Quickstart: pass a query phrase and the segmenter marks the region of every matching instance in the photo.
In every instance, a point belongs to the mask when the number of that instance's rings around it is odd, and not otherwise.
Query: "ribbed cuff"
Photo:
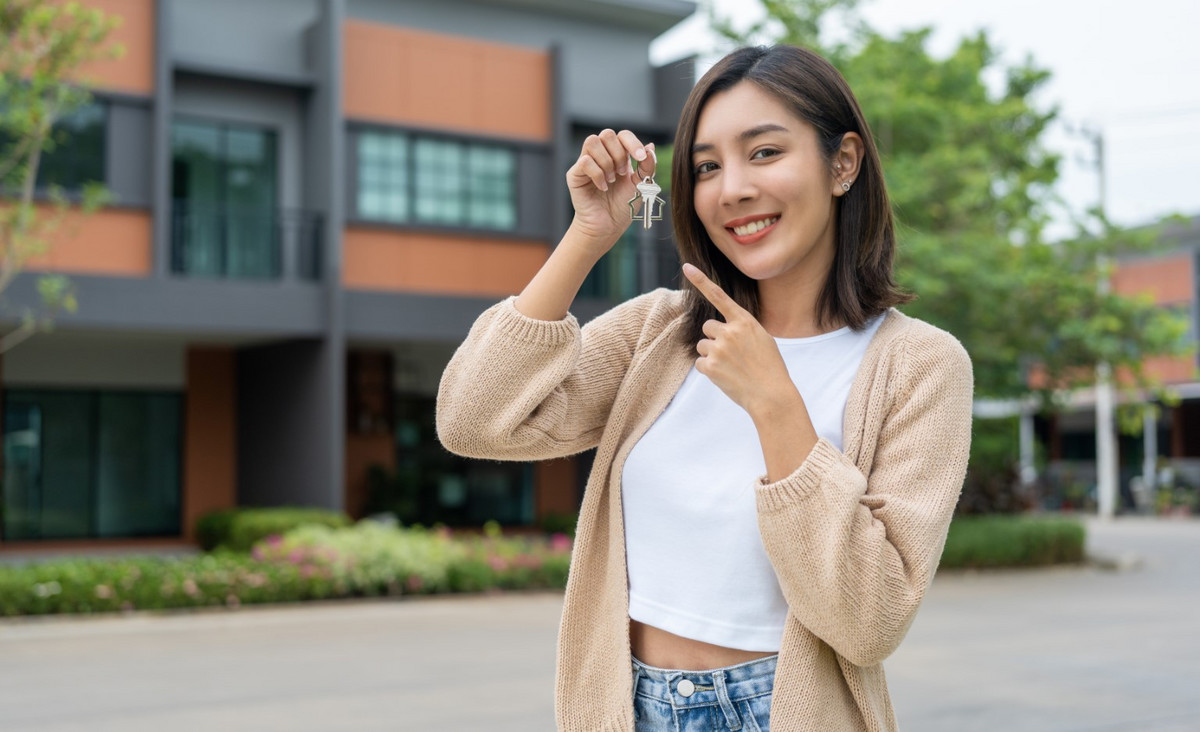
[[[501,331],[525,343],[541,347],[555,347],[574,340],[580,332],[580,327],[575,316],[569,313],[563,320],[548,321],[531,318],[521,313],[515,306],[516,295],[510,297],[494,306],[496,313],[494,323]]]
[[[760,511],[769,512],[780,510],[793,503],[802,499],[815,489],[833,466],[842,459],[840,451],[825,438],[820,438],[804,461],[794,472],[780,480],[772,483],[766,481],[765,476],[759,478],[756,491],[757,506]]]

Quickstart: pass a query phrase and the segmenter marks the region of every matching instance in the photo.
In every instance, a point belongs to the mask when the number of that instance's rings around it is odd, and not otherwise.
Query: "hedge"
[[[1085,528],[1079,521],[1067,518],[1013,515],[959,517],[952,521],[939,568],[981,568],[1022,567],[1083,562],[1085,555]]]
[[[197,540],[203,550],[208,551],[224,548],[239,552],[248,552],[255,543],[273,535],[280,535],[300,526],[313,524],[337,528],[348,526],[353,522],[341,512],[305,507],[280,507],[276,508],[237,508],[210,513],[199,518],[195,526]]]
[[[48,561],[36,564],[0,566],[0,616],[142,610],[289,602],[319,599],[482,591],[496,589],[564,588],[570,560],[570,540],[560,535],[550,538],[454,537],[445,531],[391,528],[367,521],[350,528],[337,529],[311,524],[255,544],[250,555],[223,550],[212,554],[182,558],[86,559]]]

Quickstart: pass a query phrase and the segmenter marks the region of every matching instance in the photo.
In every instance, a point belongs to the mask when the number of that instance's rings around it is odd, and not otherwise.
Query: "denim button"
[[[676,689],[680,695],[686,698],[691,696],[695,690],[695,686],[693,682],[687,679],[683,679],[678,682]]]

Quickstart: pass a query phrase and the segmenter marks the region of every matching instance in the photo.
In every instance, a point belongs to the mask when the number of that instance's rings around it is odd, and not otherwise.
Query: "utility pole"
[[[1107,520],[1113,518],[1115,511],[1118,478],[1114,416],[1114,390],[1110,363],[1101,361],[1096,367],[1096,463],[1099,518]],[[1096,168],[1099,188],[1098,210],[1102,218],[1105,218],[1106,186],[1103,131],[1081,126],[1075,131],[1094,145],[1094,164]],[[1111,261],[1103,254],[1097,254],[1096,265],[1098,273],[1097,289],[1099,294],[1106,295],[1110,290],[1110,282],[1107,273]]]

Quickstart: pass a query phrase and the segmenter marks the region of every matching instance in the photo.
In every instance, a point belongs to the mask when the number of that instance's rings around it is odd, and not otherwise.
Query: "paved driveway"
[[[0,730],[448,730],[527,731],[552,729],[553,642],[562,598],[552,594],[329,604],[163,616],[0,621]],[[1131,572],[1082,569],[941,575],[905,643],[886,665],[899,718],[906,732],[1171,731],[1200,730],[1200,522],[1123,521],[1089,527],[1093,549],[1110,557],[1141,556],[1144,564]]]

